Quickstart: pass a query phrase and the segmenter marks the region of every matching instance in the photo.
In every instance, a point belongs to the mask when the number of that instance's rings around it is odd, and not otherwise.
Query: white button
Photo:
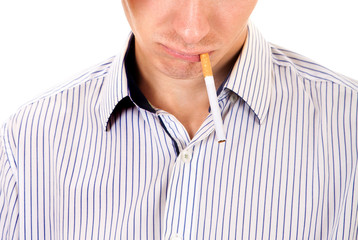
[[[232,104],[233,102],[233,104],[237,101],[238,97],[235,93],[232,93],[229,99]]]
[[[184,150],[181,152],[179,158],[180,156],[180,160],[186,163],[191,161],[192,157],[192,151],[191,149],[187,149],[185,150]]]
[[[182,240],[181,236],[179,234],[175,234],[171,236],[170,240]]]

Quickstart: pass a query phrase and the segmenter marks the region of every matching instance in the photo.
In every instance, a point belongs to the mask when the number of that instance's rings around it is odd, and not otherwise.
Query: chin
[[[171,64],[167,61],[161,64],[160,71],[165,75],[168,77],[175,79],[188,79],[201,77],[202,75],[201,63],[195,62],[197,63],[189,62],[176,62],[175,64]]]

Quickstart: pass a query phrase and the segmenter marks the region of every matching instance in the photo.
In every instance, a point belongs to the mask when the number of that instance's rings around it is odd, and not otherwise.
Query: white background
[[[120,0],[64,0],[60,1],[42,0],[0,0],[0,123],[4,121],[20,106],[48,89],[58,85],[90,67],[120,52],[130,30],[123,13]],[[358,80],[358,0],[260,0],[253,14],[252,19],[266,38],[269,41],[304,55],[340,73]]]

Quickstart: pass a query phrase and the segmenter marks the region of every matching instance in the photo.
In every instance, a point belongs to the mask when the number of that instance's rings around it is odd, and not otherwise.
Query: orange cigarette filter
[[[203,72],[204,77],[211,76],[213,76],[213,74],[210,61],[209,54],[207,53],[203,54],[200,54],[200,58],[202,66]]]

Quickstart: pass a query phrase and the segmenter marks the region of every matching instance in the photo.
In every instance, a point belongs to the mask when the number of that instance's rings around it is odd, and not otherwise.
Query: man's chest
[[[202,134],[186,146],[184,138],[180,139],[180,126],[167,120],[161,120],[150,115],[144,120],[140,115],[128,114],[113,124],[111,131],[92,131],[86,124],[76,130],[73,138],[63,137],[58,140],[36,145],[41,147],[20,158],[19,170],[24,178],[19,179],[20,208],[26,213],[21,225],[27,228],[34,221],[44,222],[43,229],[44,235],[68,239],[90,238],[153,239],[167,238],[178,235],[185,239],[236,239],[321,237],[338,232],[344,223],[352,221],[353,202],[357,197],[353,191],[354,181],[357,177],[357,167],[353,161],[338,161],[344,149],[337,149],[334,140],[323,140],[322,129],[314,118],[297,118],[288,111],[287,117],[279,119],[272,118],[267,125],[257,125],[253,113],[246,111],[244,105],[243,110],[229,111],[224,119],[229,137],[225,144],[218,144],[209,123],[202,128]],[[33,144],[40,140],[50,136],[43,136],[34,140]],[[35,145],[26,145],[25,153]]]

